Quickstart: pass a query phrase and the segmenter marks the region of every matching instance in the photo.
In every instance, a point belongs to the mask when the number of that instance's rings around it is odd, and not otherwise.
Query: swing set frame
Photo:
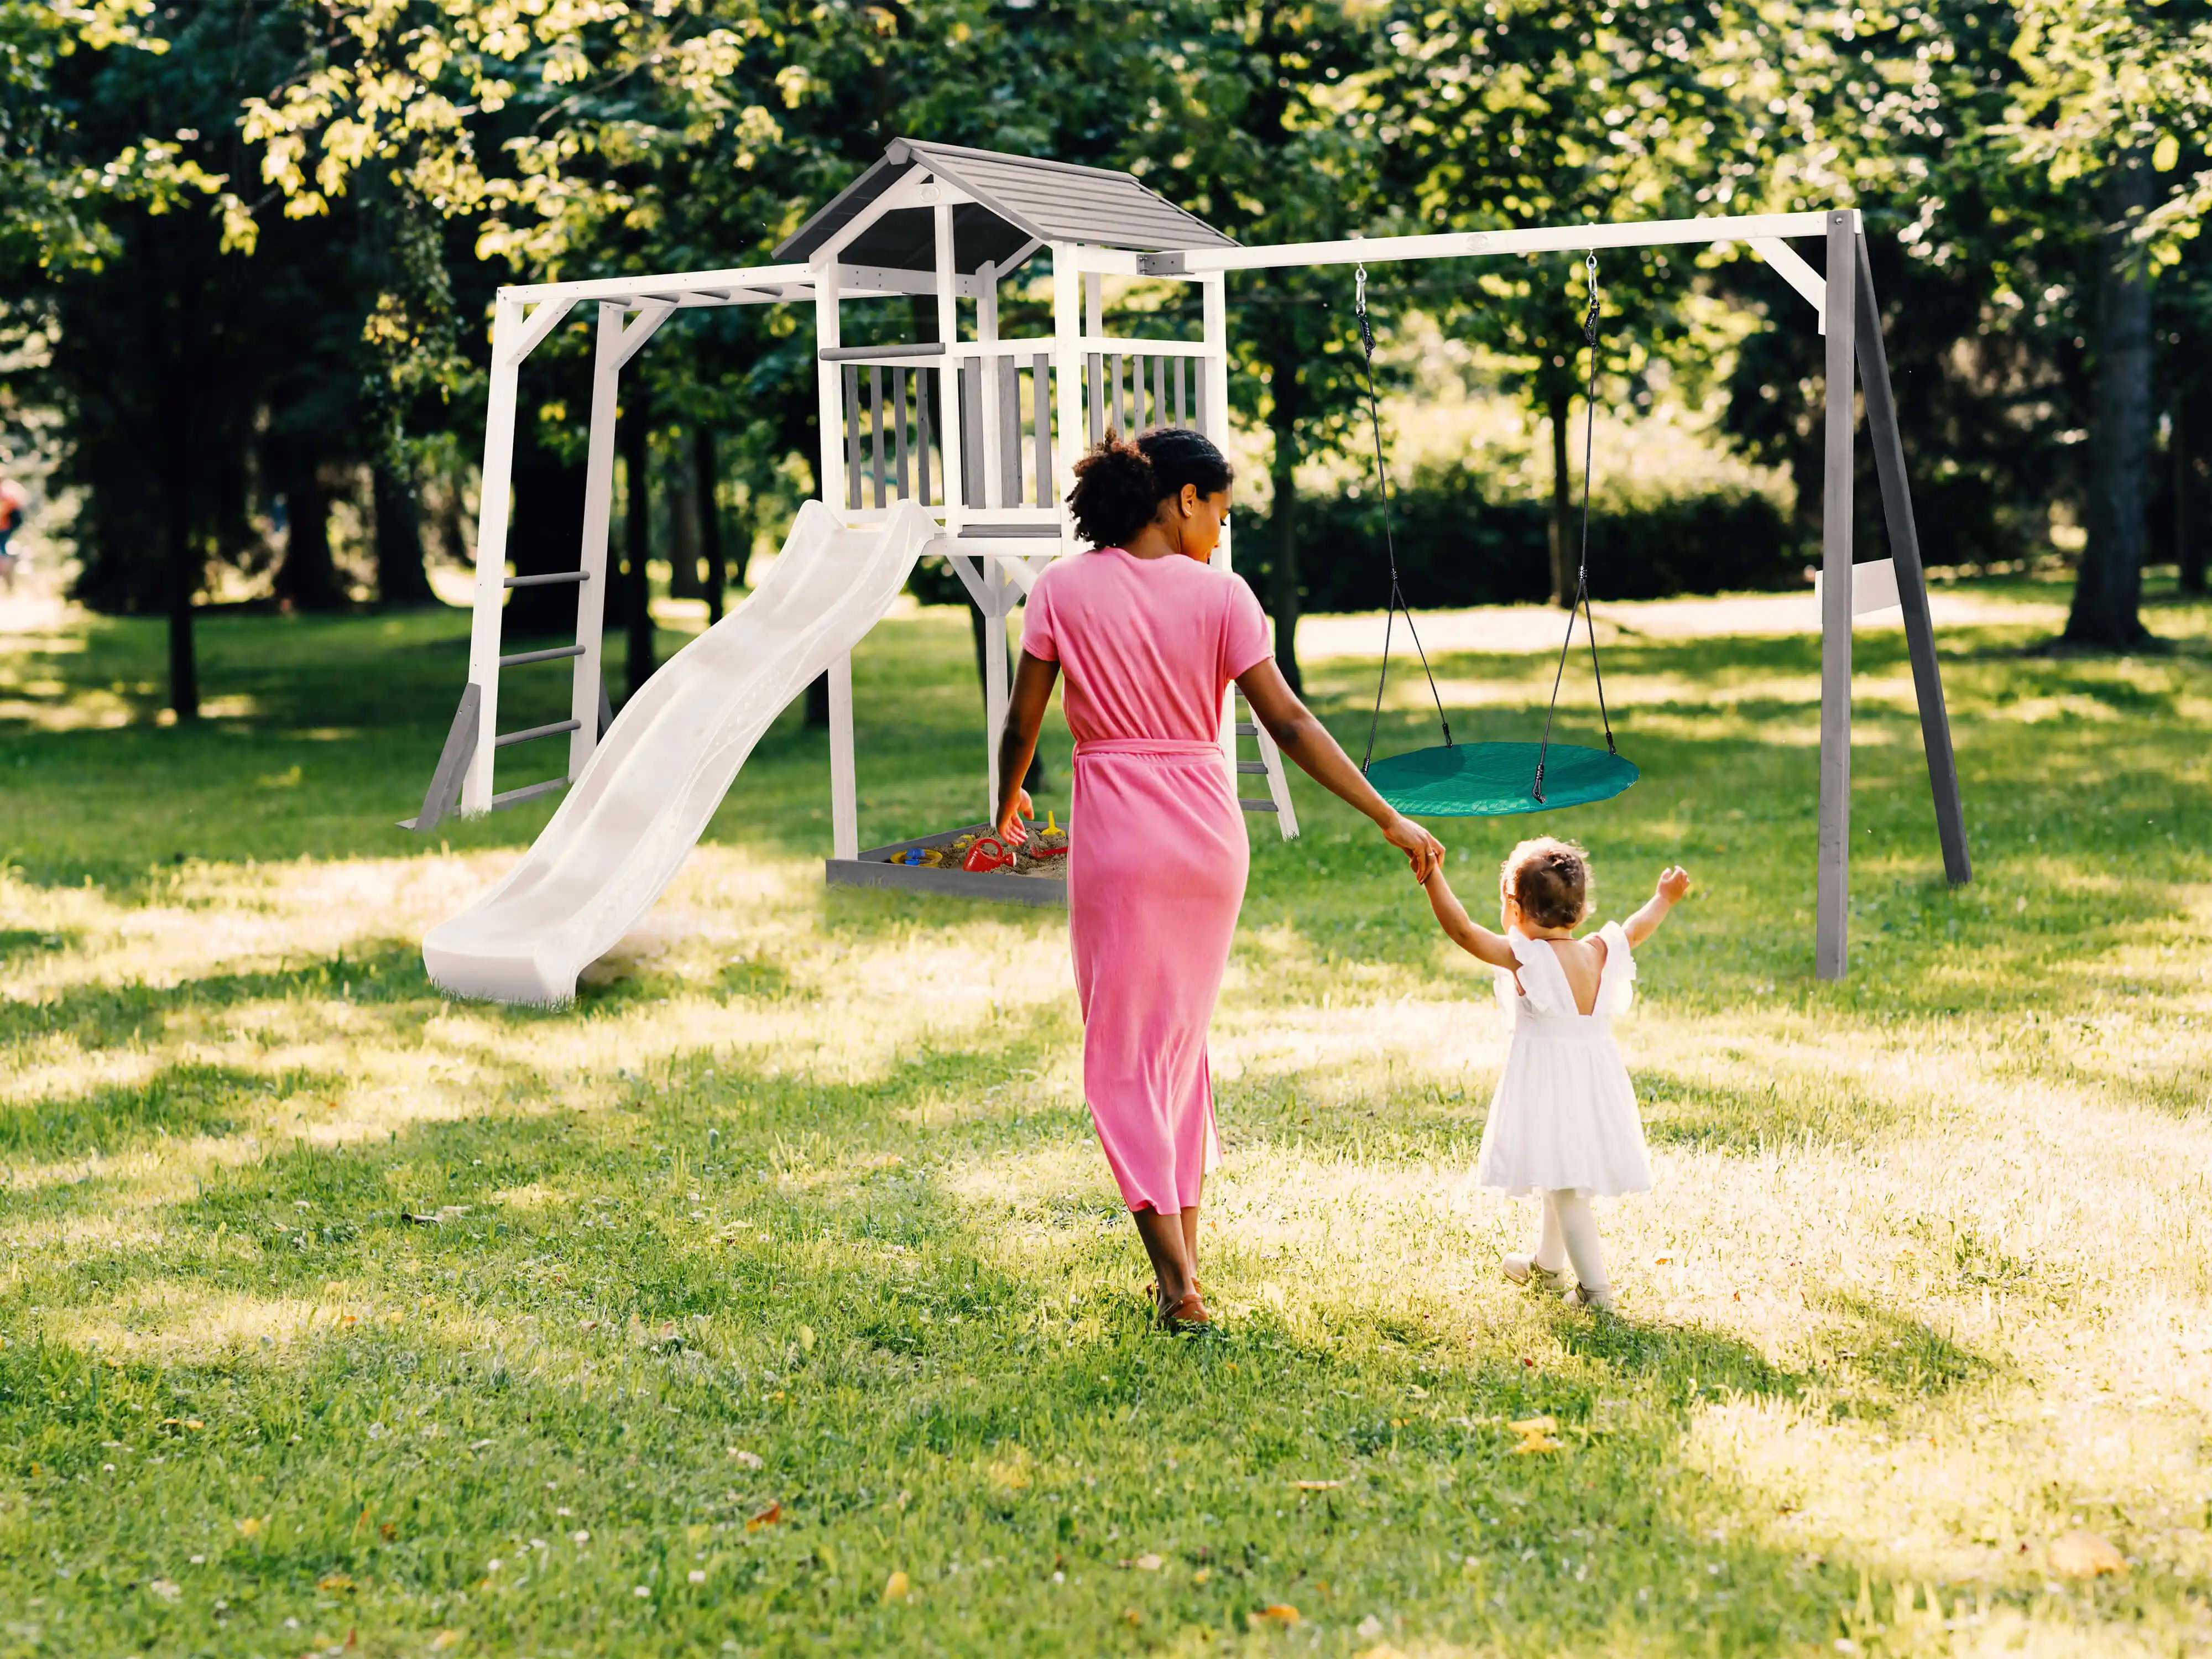
[[[1747,245],[1812,306],[1826,342],[1820,628],[1822,642],[1815,961],[1817,978],[1841,979],[1848,965],[1852,633],[1856,613],[1889,606],[1885,583],[1869,583],[1869,603],[1854,604],[1854,466],[1858,410],[1850,390],[1856,383],[1863,398],[1912,674],[1945,874],[1954,886],[1972,879],[1959,782],[1921,556],[1862,217],[1856,209],[1821,211],[1364,239],[1251,247],[1213,248],[1139,257],[1142,274],[1190,276],[1261,269],[1730,243]],[[1815,270],[1790,243],[1817,236],[1825,246],[1824,270]]]

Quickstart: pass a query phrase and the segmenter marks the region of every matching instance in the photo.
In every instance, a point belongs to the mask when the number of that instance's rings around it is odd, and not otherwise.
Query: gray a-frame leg
[[[1852,608],[1854,397],[1856,271],[1855,216],[1848,210],[1832,212],[1827,217],[1826,373],[1821,623],[1821,678],[1815,974],[1820,979],[1840,979],[1848,969]]]
[[[1820,788],[1815,958],[1816,977],[1840,980],[1848,969],[1850,755],[1853,600],[1855,385],[1863,391],[1909,650],[1946,875],[1954,885],[1972,879],[1960,787],[1900,436],[1865,241],[1846,210],[1828,216],[1826,247],[1826,402],[1824,439]]]
[[[1972,866],[1964,829],[1961,795],[1935,642],[1924,575],[1865,238],[1856,240],[1856,314],[1860,377],[1910,655],[1946,878],[1954,886],[1972,880]]]
[[[426,836],[459,805],[464,781],[478,743],[482,693],[479,684],[471,681],[464,689],[454,719],[417,817],[400,822],[399,826]]]

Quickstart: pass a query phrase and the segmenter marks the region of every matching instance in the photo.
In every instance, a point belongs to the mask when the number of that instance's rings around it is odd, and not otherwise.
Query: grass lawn
[[[454,825],[428,847],[392,826],[416,807],[464,674],[465,617],[211,618],[201,629],[210,719],[161,726],[159,625],[70,619],[0,638],[0,1656],[915,1653],[2176,1653],[2212,1643],[2212,607],[2159,603],[2151,618],[2181,649],[2124,661],[2021,656],[2037,627],[1995,620],[1943,640],[1978,880],[1942,883],[1900,635],[1860,635],[1852,978],[1811,980],[1818,644],[1811,637],[1626,638],[1606,660],[1617,727],[1644,781],[1619,800],[1544,821],[1592,847],[1605,915],[1631,909],[1663,860],[1688,863],[1700,887],[1641,957],[1640,1012],[1623,1028],[1659,1172],[1654,1195],[1601,1206],[1623,1316],[1577,1316],[1506,1285],[1495,1267],[1529,1213],[1476,1190],[1470,1171],[1504,1033],[1486,975],[1444,945],[1395,860],[1350,812],[1299,782],[1300,841],[1255,823],[1252,884],[1214,1036],[1226,1157],[1205,1209],[1212,1339],[1168,1340],[1146,1330],[1141,1257],[1083,1114],[1073,988],[1058,915],[825,890],[827,744],[786,714],[663,903],[565,1012],[449,1004],[426,983],[416,943],[535,834],[544,808]],[[927,611],[879,629],[856,661],[864,839],[940,829],[981,813],[981,720],[963,619]],[[1534,735],[1551,665],[1538,653],[1450,655],[1439,665],[1461,737]],[[1471,896],[1529,820],[1440,824]],[[1310,675],[1340,733],[1363,732],[1372,665],[1338,658]],[[564,676],[518,670],[506,723],[559,718]],[[1399,680],[1383,750],[1427,742],[1417,684]],[[2123,1552],[2122,1572],[2069,1574],[2075,1529]],[[1511,1422],[1551,1415],[1557,1449],[1523,1453]]]

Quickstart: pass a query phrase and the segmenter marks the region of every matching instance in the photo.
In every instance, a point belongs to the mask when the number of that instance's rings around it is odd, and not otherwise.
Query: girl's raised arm
[[[1653,896],[1624,924],[1624,931],[1632,947],[1640,946],[1656,930],[1675,902],[1691,890],[1692,880],[1686,870],[1677,865],[1665,869],[1656,882]]]
[[[1424,885],[1439,924],[1457,945],[1491,966],[1512,969],[1518,964],[1509,941],[1503,936],[1472,921],[1451,889],[1439,864],[1429,872]]]

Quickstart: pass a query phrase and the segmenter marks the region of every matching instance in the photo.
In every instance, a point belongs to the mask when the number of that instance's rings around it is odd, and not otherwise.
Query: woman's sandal
[[[1177,1301],[1171,1309],[1157,1302],[1158,1320],[1163,1328],[1170,1333],[1210,1329],[1213,1323],[1197,1289],[1194,1288]]]

